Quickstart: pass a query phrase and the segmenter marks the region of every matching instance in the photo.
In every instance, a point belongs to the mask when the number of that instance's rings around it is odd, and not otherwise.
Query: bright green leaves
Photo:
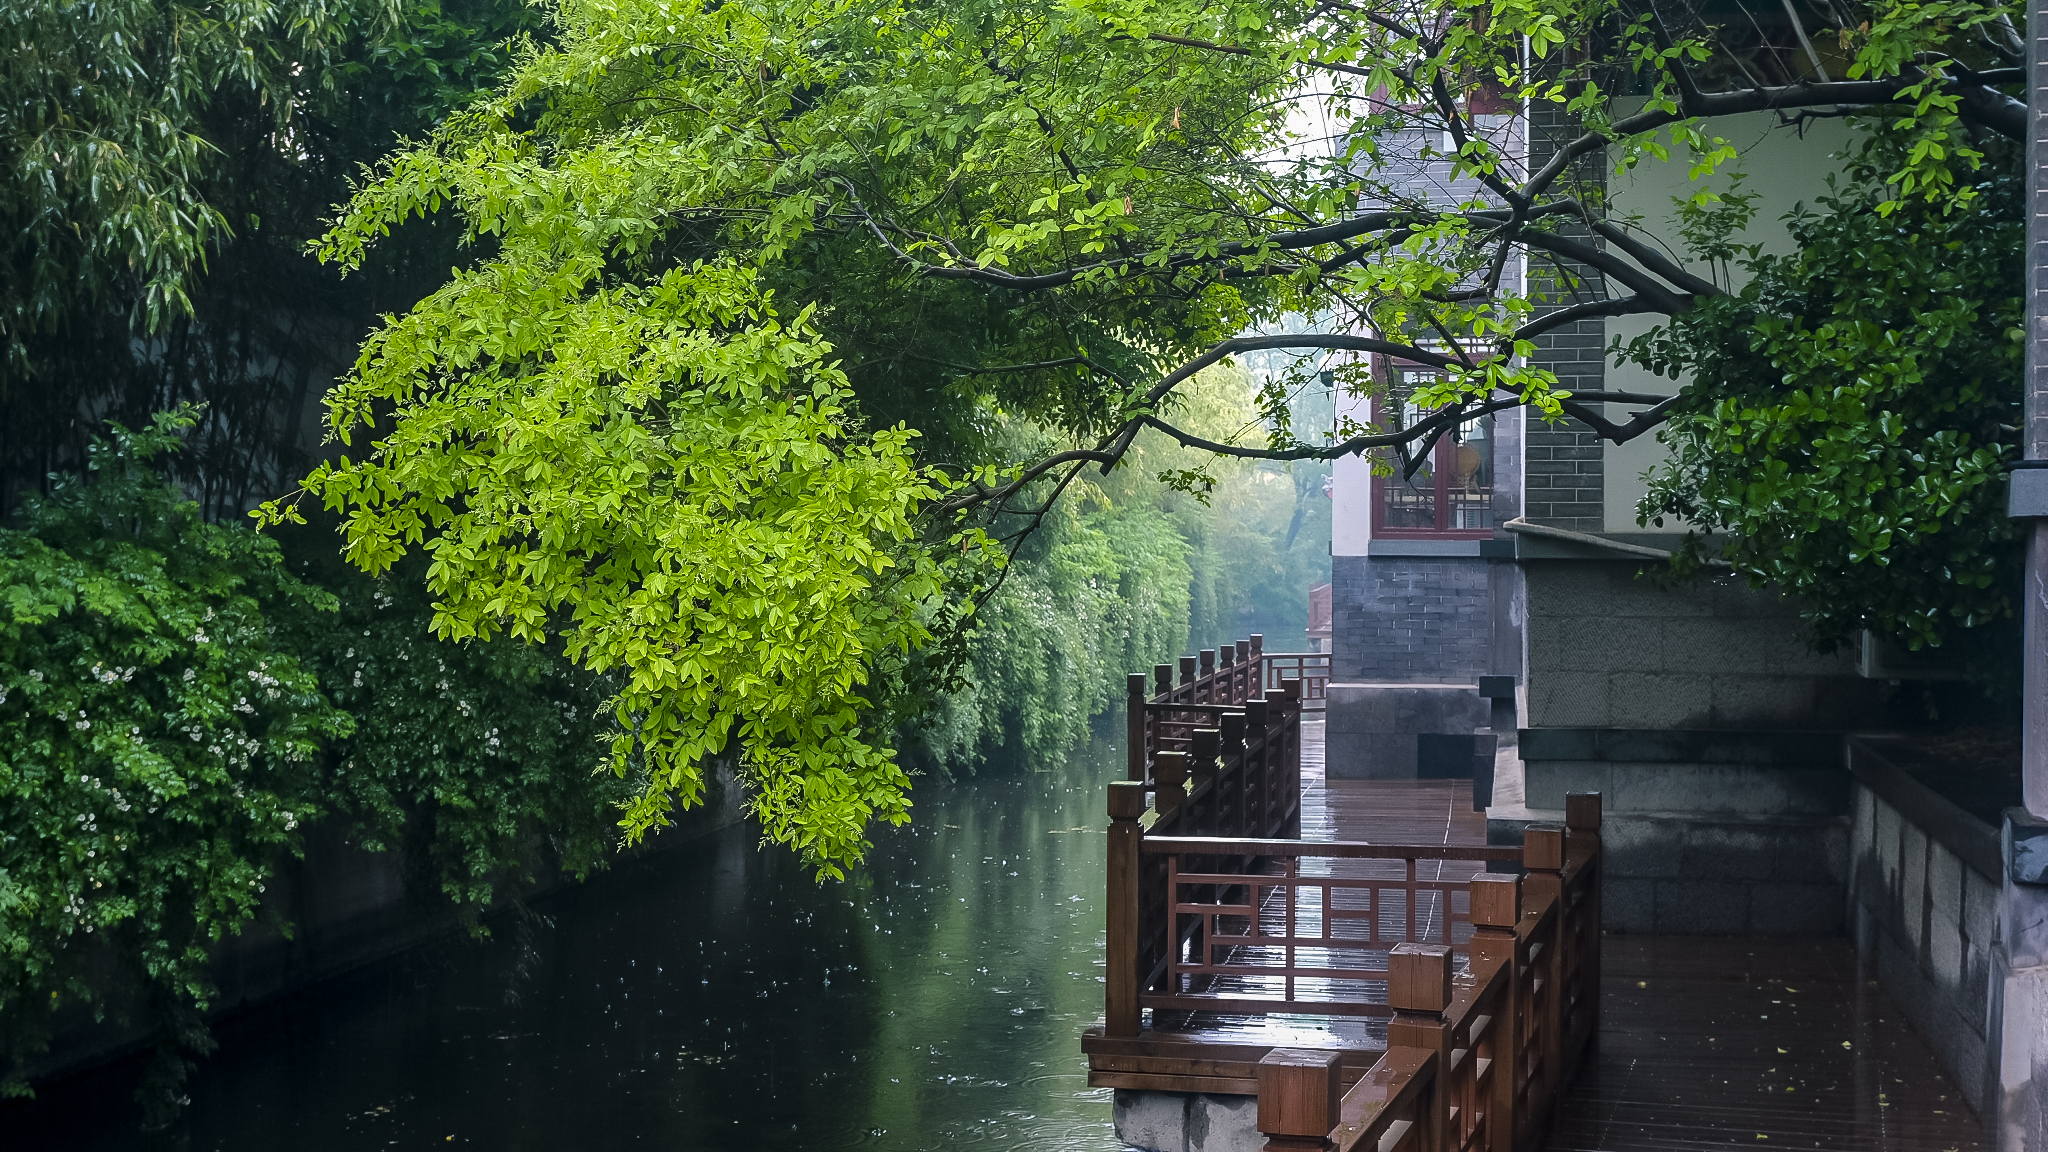
[[[344,516],[349,559],[374,573],[416,546],[427,551],[437,635],[462,641],[508,634],[536,642],[557,629],[572,660],[618,677],[611,769],[635,781],[640,793],[624,817],[629,837],[666,823],[671,806],[700,800],[706,762],[736,743],[754,809],[772,839],[795,846],[829,875],[860,855],[869,821],[907,819],[906,778],[881,736],[866,730],[864,689],[876,661],[906,652],[928,638],[918,612],[941,591],[937,562],[916,545],[915,514],[942,486],[910,459],[914,433],[896,428],[857,438],[847,427],[845,383],[805,314],[780,319],[750,272],[724,263],[670,271],[646,283],[603,285],[588,262],[548,263],[518,244],[379,331],[331,402],[337,434],[349,440],[371,425],[369,413],[393,404],[396,417],[367,455],[318,468],[306,488]]]

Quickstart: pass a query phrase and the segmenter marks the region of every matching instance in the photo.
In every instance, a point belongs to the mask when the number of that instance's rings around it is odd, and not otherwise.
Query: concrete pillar
[[[2031,525],[2023,610],[2023,808],[2008,810],[2002,837],[2004,871],[2000,945],[1997,956],[2000,1073],[1999,1146],[2006,1152],[2048,1152],[2048,0],[2031,0],[2027,26],[2030,117],[2026,150],[2029,184],[2026,287],[2028,310],[2024,458],[2011,474],[2010,515]]]

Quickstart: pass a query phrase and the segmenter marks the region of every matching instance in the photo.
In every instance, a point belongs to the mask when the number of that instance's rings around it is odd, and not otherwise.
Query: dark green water
[[[919,784],[912,827],[879,833],[871,861],[853,881],[819,886],[781,850],[760,850],[744,828],[657,855],[535,904],[540,920],[500,925],[489,943],[441,942],[219,1026],[220,1049],[193,1077],[188,1113],[175,1131],[145,1138],[136,1131],[133,1066],[117,1067],[50,1088],[34,1105],[0,1108],[0,1144],[9,1151],[150,1148],[263,1152],[469,1146],[496,1149],[948,1149],[968,1146],[1081,1152],[1114,1148],[1108,1092],[1088,1089],[1077,1036],[1100,1013],[1104,783],[1121,768],[1114,749],[1097,746],[1042,774]]]

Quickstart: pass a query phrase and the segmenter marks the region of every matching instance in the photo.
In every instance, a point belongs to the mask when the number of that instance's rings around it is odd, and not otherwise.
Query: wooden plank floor
[[[1861,968],[1848,941],[1606,936],[1603,942],[1603,994],[1599,1052],[1571,1089],[1549,1148],[1554,1152],[1663,1152],[1740,1146],[1758,1149],[1821,1148],[1841,1152],[1963,1152],[1987,1146],[1977,1118],[1963,1102],[1924,1042],[1906,1025],[1868,971]]]
[[[1303,720],[1302,838],[1306,840],[1360,840],[1383,843],[1484,845],[1486,841],[1486,815],[1471,808],[1472,785],[1469,780],[1423,781],[1326,781],[1324,722]]]

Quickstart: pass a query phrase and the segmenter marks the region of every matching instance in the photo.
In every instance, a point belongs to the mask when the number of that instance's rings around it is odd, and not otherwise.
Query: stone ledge
[[[1904,817],[1919,828],[1922,832],[1960,858],[1969,868],[1995,883],[2004,874],[1999,830],[1982,822],[1886,759],[1868,739],[1852,738],[1846,742],[1848,768],[1854,778]]]
[[[1841,763],[1841,735],[1837,732],[1801,732],[1695,729],[1639,729],[1592,727],[1541,727],[1520,729],[1518,746],[1523,760],[1622,761],[1641,763],[1837,766]]]

